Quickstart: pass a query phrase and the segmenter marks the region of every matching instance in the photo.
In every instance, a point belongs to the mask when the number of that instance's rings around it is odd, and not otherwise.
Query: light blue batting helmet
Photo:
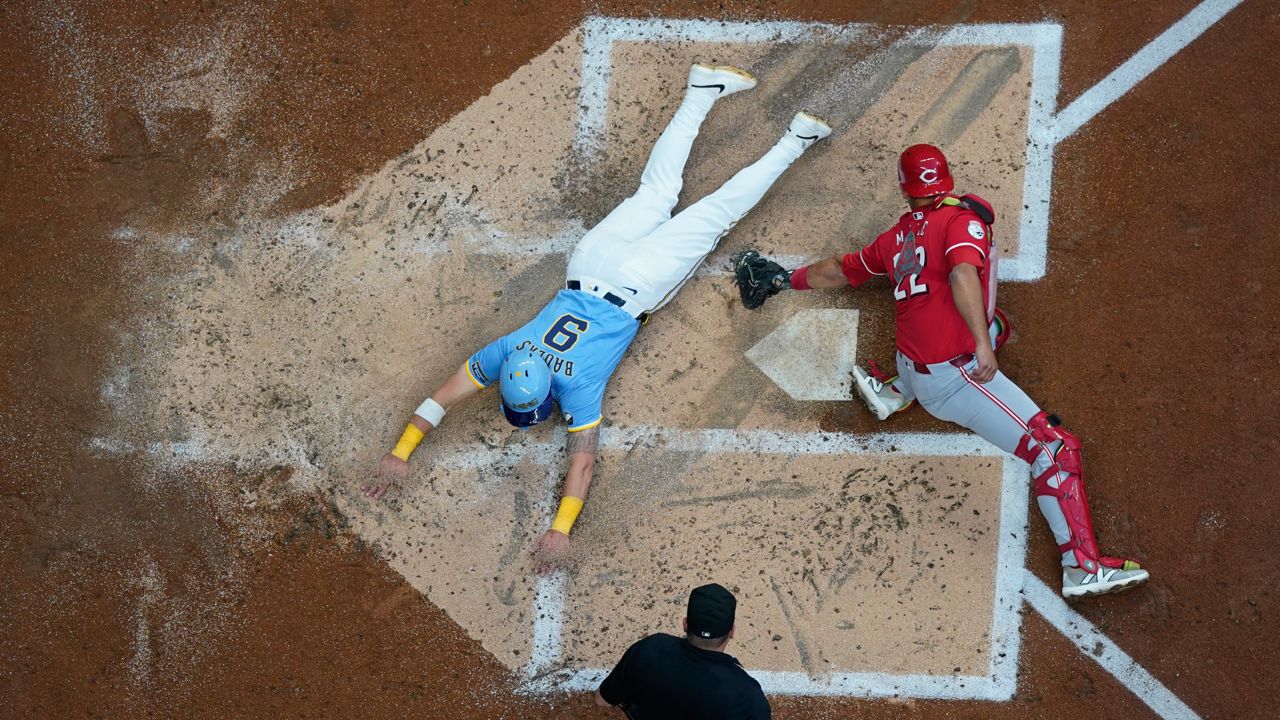
[[[545,361],[535,352],[528,350],[520,350],[510,353],[503,363],[500,375],[500,388],[503,412],[510,423],[517,427],[528,427],[546,420],[552,413],[551,381],[552,373]]]

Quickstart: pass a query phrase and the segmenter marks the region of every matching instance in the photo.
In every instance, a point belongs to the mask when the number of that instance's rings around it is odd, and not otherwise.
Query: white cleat
[[[832,129],[826,121],[805,111],[801,111],[794,116],[790,124],[788,133],[801,141],[806,149],[819,140],[827,137],[832,133]]]
[[[737,92],[754,88],[757,84],[757,79],[749,73],[739,68],[731,66],[717,66],[701,63],[697,63],[690,68],[688,79],[688,86],[694,88],[705,88],[717,90],[717,97],[723,97]]]
[[[1149,573],[1135,562],[1127,559],[1120,569],[1099,565],[1097,573],[1090,573],[1079,567],[1063,567],[1063,595],[1069,598],[1106,594],[1128,590],[1149,580]]]
[[[854,384],[859,395],[877,419],[883,421],[895,413],[907,406],[907,401],[890,387],[867,373],[859,365],[853,367]]]

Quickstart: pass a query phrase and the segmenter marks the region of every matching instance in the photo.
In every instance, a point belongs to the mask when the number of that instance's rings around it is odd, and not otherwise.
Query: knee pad
[[[1061,421],[1057,416],[1041,411],[1028,422],[1028,428],[1033,439],[1053,454],[1053,467],[1063,472],[1083,476],[1081,452],[1082,446],[1077,436],[1062,427]],[[1055,451],[1049,448],[1055,443],[1062,443]]]

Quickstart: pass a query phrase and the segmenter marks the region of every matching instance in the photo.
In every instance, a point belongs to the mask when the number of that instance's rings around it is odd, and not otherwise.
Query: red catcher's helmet
[[[910,197],[916,198],[932,196],[949,192],[953,189],[954,183],[945,156],[939,148],[928,144],[916,144],[901,152],[898,167],[899,182],[904,192]]]

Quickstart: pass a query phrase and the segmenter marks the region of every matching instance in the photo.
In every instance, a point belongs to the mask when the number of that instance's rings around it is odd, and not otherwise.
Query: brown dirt
[[[240,474],[212,466],[143,474],[139,459],[82,452],[105,414],[101,377],[124,320],[146,309],[129,306],[128,240],[110,234],[129,218],[177,228],[193,220],[231,225],[282,167],[295,181],[273,201],[277,212],[332,200],[372,168],[397,155],[566,33],[587,12],[786,18],[890,23],[1055,20],[1066,28],[1061,98],[1072,99],[1192,7],[1189,0],[1157,6],[965,2],[940,15],[932,3],[879,0],[835,9],[825,4],[511,4],[425,3],[410,7],[374,2],[281,3],[264,10],[202,2],[175,3],[161,11],[12,2],[0,9],[0,230],[2,234],[0,428],[0,556],[0,706],[16,717],[603,717],[583,698],[520,699],[498,663],[346,531],[329,497],[292,494],[284,471]],[[1277,171],[1272,50],[1280,19],[1267,3],[1247,2],[1057,150],[1050,276],[1039,284],[1001,289],[1020,334],[1002,354],[1003,367],[1033,395],[1064,415],[1086,441],[1097,525],[1105,546],[1150,559],[1155,579],[1145,590],[1078,606],[1081,612],[1206,717],[1265,717],[1280,698],[1280,644],[1266,619],[1279,615],[1268,509],[1278,500],[1269,469],[1278,465],[1276,363],[1277,256],[1270,238],[1280,210],[1264,202],[1226,210],[1234,196]],[[1097,717],[1144,717],[1150,712],[1031,612],[1027,615],[1019,697],[1007,704],[775,701],[778,717],[1054,717],[1063,706]],[[205,92],[192,110],[133,93],[135,74],[169,62],[195,27],[215,41],[196,83],[172,76],[164,87],[174,93]],[[1055,580],[1048,532],[1034,531],[1028,563],[1046,581]],[[228,63],[258,84],[248,96],[217,82]],[[868,429],[861,417],[837,413],[826,425]],[[902,429],[939,427],[917,412]]]

